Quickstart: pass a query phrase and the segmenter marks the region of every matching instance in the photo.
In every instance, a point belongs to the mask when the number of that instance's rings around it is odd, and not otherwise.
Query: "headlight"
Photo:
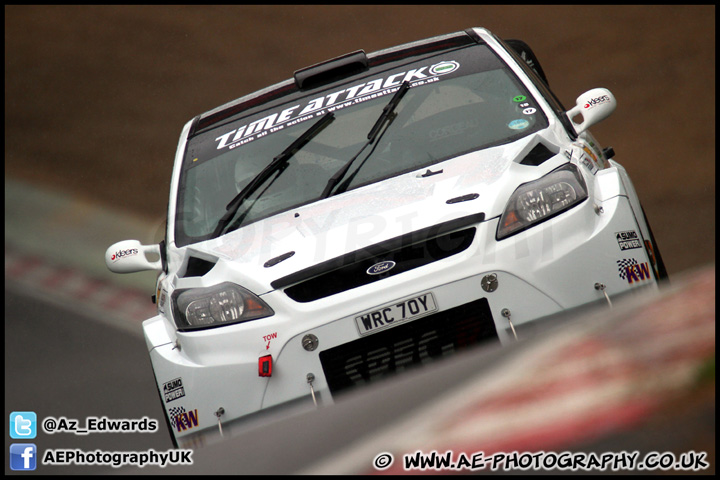
[[[566,164],[537,180],[520,185],[512,195],[500,219],[496,239],[500,240],[540,223],[582,202],[588,197],[587,189],[581,174],[573,164]]]
[[[190,330],[228,325],[271,316],[275,313],[263,300],[247,290],[233,283],[227,282],[211,287],[180,290],[172,293],[174,318],[179,330]]]

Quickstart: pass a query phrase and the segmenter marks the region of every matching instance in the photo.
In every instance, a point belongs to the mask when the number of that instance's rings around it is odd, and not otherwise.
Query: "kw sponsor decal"
[[[171,425],[176,429],[178,433],[198,426],[198,416],[197,409],[187,412],[184,407],[175,407],[169,409],[170,419]]]
[[[632,258],[632,259],[617,260],[619,275],[621,279],[627,280],[628,284],[638,283],[647,280],[651,279],[649,266],[648,262],[638,263],[636,259]]]
[[[265,135],[313,118],[323,113],[323,109],[332,110],[393,93],[406,81],[415,86],[435,80],[439,77],[453,72],[460,68],[460,64],[455,61],[444,61],[439,63],[408,70],[354,85],[311,100],[304,104],[295,105],[274,113],[232,130],[216,138],[218,151],[225,148],[232,149]]]
[[[185,396],[182,378],[177,378],[163,384],[163,393],[166,403],[180,398]]]

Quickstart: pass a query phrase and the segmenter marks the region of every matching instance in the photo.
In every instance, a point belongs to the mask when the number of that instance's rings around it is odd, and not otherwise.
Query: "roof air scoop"
[[[354,52],[301,69],[294,72],[294,79],[297,86],[300,90],[307,90],[328,84],[333,82],[368,70],[368,60],[364,50],[359,50]]]

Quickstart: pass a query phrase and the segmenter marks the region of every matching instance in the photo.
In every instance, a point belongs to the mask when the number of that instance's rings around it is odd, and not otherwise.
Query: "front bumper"
[[[276,316],[246,323],[190,333],[172,332],[161,315],[143,323],[160,394],[181,384],[182,394],[172,392],[163,401],[174,434],[181,446],[195,445],[205,434],[216,435],[219,419],[225,433],[258,411],[298,401],[313,407],[313,394],[319,403],[331,403],[336,395],[353,385],[368,383],[415,364],[425,363],[481,341],[506,343],[515,341],[514,333],[530,322],[571,308],[604,300],[604,293],[595,286],[602,283],[610,297],[638,287],[655,285],[655,279],[641,269],[627,273],[626,264],[648,264],[646,249],[620,250],[616,232],[640,231],[626,197],[619,195],[602,202],[603,214],[596,214],[592,199],[540,225],[499,242],[495,240],[498,218],[479,223],[471,246],[459,254],[383,280],[308,303],[295,303],[280,289],[262,296],[275,311]],[[367,335],[361,335],[355,318],[428,292],[432,293],[438,312]],[[261,377],[258,373],[259,357],[272,356],[272,377]]]

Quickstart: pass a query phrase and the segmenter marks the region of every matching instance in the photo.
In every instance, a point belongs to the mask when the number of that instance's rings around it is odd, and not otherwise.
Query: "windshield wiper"
[[[392,98],[384,108],[381,114],[367,136],[367,140],[355,156],[350,159],[344,166],[329,179],[325,188],[322,193],[320,198],[326,198],[331,195],[333,189],[347,173],[353,163],[368,146],[374,142],[380,131],[385,124],[389,125],[396,118],[395,109],[409,88],[409,81],[404,81]],[[354,174],[334,193],[337,194],[344,192],[349,185],[350,181],[354,178]]]
[[[222,234],[225,228],[244,202],[248,198],[271,176],[278,171],[276,178],[287,168],[287,161],[293,156],[335,119],[334,112],[328,112],[324,116],[301,135],[282,152],[278,155],[247,185],[230,201],[226,207],[226,213],[220,218],[211,238],[215,238]],[[234,223],[239,224],[249,209]]]

